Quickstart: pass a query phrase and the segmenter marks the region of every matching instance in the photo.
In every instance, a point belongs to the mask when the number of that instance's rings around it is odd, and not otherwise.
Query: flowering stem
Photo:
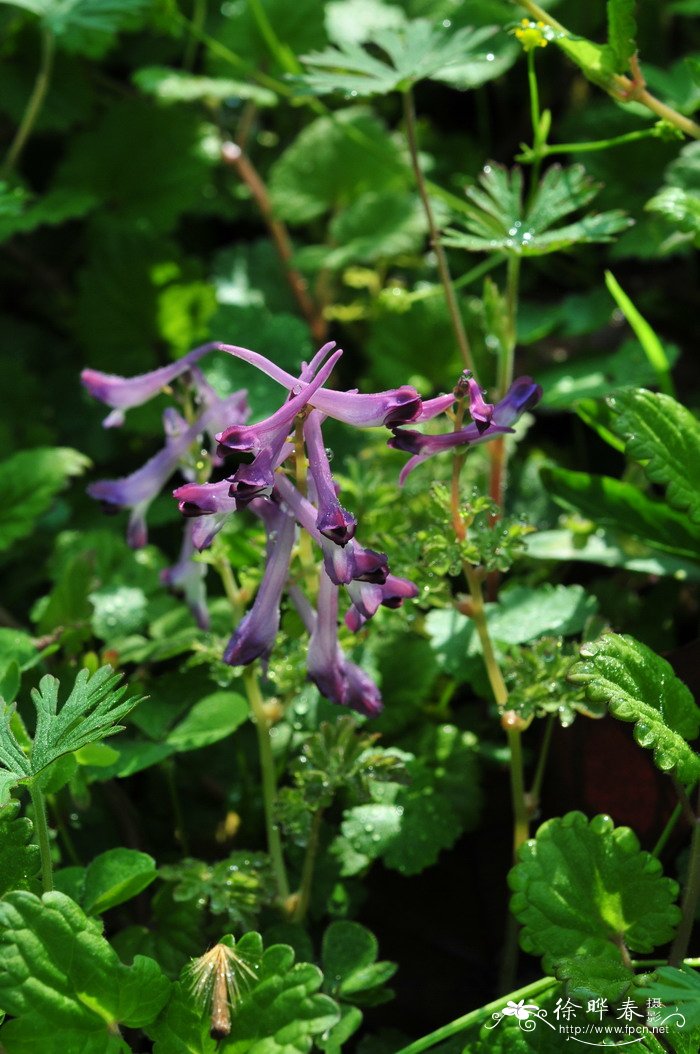
[[[222,145],[221,155],[224,162],[234,168],[241,179],[248,188],[260,211],[283,267],[287,281],[315,341],[323,344],[327,331],[327,323],[323,316],[317,309],[309,293],[306,281],[301,274],[292,263],[294,249],[286,225],[275,216],[267,188],[263,180],[250,160],[240,146],[232,142],[227,142]]]
[[[186,830],[185,818],[179,793],[177,787],[175,776],[175,764],[172,758],[168,758],[163,761],[162,766],[169,792],[175,823],[175,837],[185,857],[190,856],[190,848]]]
[[[420,1054],[441,1042],[461,1032],[479,1025],[503,1007],[506,1002],[517,1002],[534,998],[555,987],[558,983],[554,977],[544,977],[470,1012],[401,1049],[397,1054]]]
[[[2,166],[2,174],[7,175],[16,167],[22,152],[32,132],[44,103],[48,90],[52,74],[55,49],[55,40],[51,31],[44,28],[41,35],[41,56],[39,70],[30,97],[18,128]]]
[[[417,141],[415,108],[412,90],[408,89],[403,94],[405,125],[408,146],[418,191],[427,220],[431,243],[436,255],[438,270],[443,287],[448,310],[458,347],[465,366],[475,375],[475,368],[470,346],[455,294],[446,254],[441,242],[439,230],[435,218],[425,180],[420,164]]]
[[[299,923],[303,922],[306,916],[310,902],[315,864],[319,845],[320,835],[324,810],[320,808],[314,815],[311,825],[309,836],[302,868],[302,872],[297,904],[294,913],[294,922]]]
[[[530,199],[537,186],[539,179],[539,173],[542,159],[545,155],[546,145],[542,140],[542,126],[539,99],[539,93],[535,65],[535,51],[533,49],[527,52],[527,61],[528,83],[530,99],[531,119],[533,131],[533,146],[532,150],[533,164],[530,186]]]
[[[691,138],[700,139],[700,125],[680,113],[657,99],[643,87],[635,84],[635,81],[624,75],[614,74],[610,78],[610,84],[606,90],[618,101],[633,100],[642,104],[662,118],[680,129]],[[525,9],[534,19],[552,27],[558,32],[568,37],[572,36],[566,28],[532,0],[510,0],[515,4]],[[581,69],[585,76],[586,71]]]
[[[541,144],[537,152],[540,158],[546,157],[557,154],[567,154],[593,152],[599,151],[658,136],[657,127],[652,127],[633,131],[606,139],[571,143]],[[528,148],[515,157],[515,161],[530,163],[535,160],[535,151],[534,146],[532,150]]]
[[[700,815],[696,815],[694,819],[687,876],[681,909],[682,913],[681,920],[669,957],[669,965],[679,968],[686,954],[695,918],[696,910],[700,897]],[[699,791],[697,808],[700,812],[700,793]]]
[[[36,781],[32,780],[29,786],[34,815],[34,826],[40,853],[42,886],[44,892],[51,892],[53,888],[53,877],[49,834],[44,797]]]
[[[261,692],[257,672],[252,664],[244,669],[243,679],[258,737],[259,755],[262,774],[262,787],[268,849],[280,901],[284,903],[289,898],[289,889],[279,829],[274,820],[274,806],[277,792],[275,771],[270,738],[270,727]]]
[[[527,795],[530,813],[535,812],[538,806],[544,774],[553,732],[555,725],[556,718],[554,714],[549,714],[547,720],[533,780],[531,787]]]

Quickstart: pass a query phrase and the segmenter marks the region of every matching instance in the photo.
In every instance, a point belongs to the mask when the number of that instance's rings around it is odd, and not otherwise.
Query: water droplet
[[[442,24],[443,28],[448,29],[450,28],[452,24],[450,19],[443,19]]]
[[[487,62],[491,62],[495,60],[495,55],[492,53],[487,53],[485,57]]]
[[[300,395],[303,389],[302,385],[301,384],[297,384],[293,386],[292,390],[292,394],[295,396]]]

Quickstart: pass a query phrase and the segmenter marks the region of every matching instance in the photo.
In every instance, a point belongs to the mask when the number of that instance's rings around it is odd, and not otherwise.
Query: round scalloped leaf
[[[628,827],[615,828],[609,816],[597,816],[589,822],[581,812],[573,812],[542,824],[535,838],[522,847],[519,863],[510,871],[509,884],[514,892],[510,907],[522,925],[521,944],[526,952],[543,956],[543,969],[569,984],[570,990],[583,996],[602,997],[614,1002],[622,996],[634,975],[628,963],[628,950],[646,953],[671,939],[681,914],[674,902],[678,891],[677,883],[663,876],[660,863],[647,852],[640,851],[637,838]]]
[[[585,684],[589,698],[607,703],[612,714],[621,720],[635,723],[634,738],[643,747],[653,749],[655,764],[663,771],[672,771],[685,784],[693,784],[700,776],[700,758],[685,741],[696,739],[700,726],[700,711],[686,685],[678,679],[669,663],[631,636],[605,633],[598,640],[584,645],[581,650],[583,660],[575,666],[569,676],[572,681]]]
[[[156,1017],[167,999],[170,985],[155,960],[136,955],[132,966],[125,966],[95,925],[70,898],[59,892],[47,893],[41,898],[25,891],[9,893],[0,904],[0,1007],[15,1018],[2,1027],[2,1049],[9,1054],[63,1054],[74,1050],[86,1054],[121,1054],[130,1050],[119,1034],[119,1024],[141,1028]]]

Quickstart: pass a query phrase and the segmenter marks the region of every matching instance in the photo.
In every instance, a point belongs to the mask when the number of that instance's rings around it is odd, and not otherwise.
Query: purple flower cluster
[[[339,593],[342,586],[350,600],[344,622],[355,633],[383,606],[394,608],[417,595],[415,584],[390,573],[386,555],[364,547],[356,540],[357,519],[341,503],[323,439],[322,425],[327,416],[358,427],[386,427],[394,433],[388,445],[413,454],[401,475],[401,483],[416,465],[444,449],[482,442],[507,432],[520,414],[538,400],[542,390],[529,378],[519,378],[498,405],[487,404],[473,379],[465,375],[458,390],[467,392],[473,424],[443,435],[428,435],[403,426],[425,422],[452,408],[454,393],[425,401],[410,385],[374,394],[335,390],[324,387],[342,353],[330,342],[294,377],[263,356],[244,348],[221,344],[203,345],[169,366],[129,379],[86,369],[81,378],[88,392],[113,409],[104,423],[107,428],[123,423],[125,410],[147,402],[177,378],[187,374],[197,411],[188,422],[174,409],[164,411],[165,444],[162,450],[129,477],[92,484],[88,492],[107,506],[130,508],[128,542],[136,548],[147,543],[146,514],[149,505],[176,470],[188,480],[173,492],[186,522],[180,558],[163,576],[168,585],[183,592],[200,626],[207,627],[204,581],[206,566],[191,559],[196,551],[207,548],[228,518],[244,508],[261,520],[267,536],[265,573],[256,597],[225,649],[224,660],[235,667],[269,657],[279,629],[281,600],[286,587],[310,635],[307,664],[309,677],[327,698],[372,716],[381,710],[381,695],[372,680],[346,657],[338,642]],[[276,412],[256,424],[247,424],[249,413],[245,391],[223,399],[209,386],[195,363],[213,350],[224,351],[260,369],[284,388],[288,396]],[[322,553],[316,611],[297,585],[288,586],[292,556],[299,528],[309,534]],[[305,495],[287,475],[284,464],[295,452],[295,442],[303,440],[308,466]],[[216,478],[204,483],[198,476],[204,463]]]

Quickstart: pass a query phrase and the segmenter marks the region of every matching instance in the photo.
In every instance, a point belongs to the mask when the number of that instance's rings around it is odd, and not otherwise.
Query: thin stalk
[[[535,66],[535,53],[534,49],[527,52],[527,68],[530,102],[531,120],[533,131],[533,165],[531,177],[530,194],[531,196],[539,181],[539,174],[543,153],[544,145],[541,141],[541,117],[538,85]]]
[[[658,137],[658,133],[655,127],[644,129],[636,130],[606,139],[571,143],[551,144],[543,144],[539,147],[538,156],[542,158],[557,154],[568,154],[594,152],[612,148],[641,140]],[[529,162],[535,158],[535,148],[526,150],[515,158],[516,161]]]
[[[203,30],[206,22],[207,12],[207,0],[194,0],[192,18],[183,59],[183,68],[188,71],[193,68],[199,37]]]
[[[527,1000],[533,998],[554,987],[558,984],[555,978],[545,977],[509,993],[477,1009],[470,1012],[401,1049],[396,1054],[419,1054],[463,1031],[475,1027],[501,1009],[507,1001],[517,1002],[522,999]]]
[[[240,590],[237,585],[232,569],[228,560],[222,556],[217,561],[215,566],[218,572],[227,598],[231,607],[234,620],[237,623],[241,618],[243,614],[243,606],[241,602]]]
[[[185,818],[175,778],[175,764],[172,758],[165,760],[162,764],[169,792],[175,825],[175,836],[185,856],[190,856],[189,840],[186,831]]]
[[[459,351],[465,365],[475,376],[475,368],[470,346],[455,294],[446,254],[441,242],[439,230],[435,218],[424,176],[420,164],[417,141],[415,108],[412,90],[403,92],[404,115],[407,141],[418,192],[422,203],[428,225],[431,243],[436,255],[438,270],[445,295],[447,306]]]
[[[294,921],[299,924],[305,920],[311,897],[315,865],[318,851],[324,809],[320,808],[314,815],[312,822],[302,868],[302,872],[297,903],[294,915]]]
[[[533,780],[532,784],[527,796],[530,803],[530,812],[536,809],[539,801],[543,779],[550,748],[552,736],[555,725],[556,718],[553,713],[548,716]]]
[[[452,284],[454,290],[466,287],[472,284],[501,264],[503,258],[496,254],[492,254],[479,264],[472,268],[459,278],[454,280]],[[435,285],[413,291],[407,294],[411,303],[424,300],[439,294],[444,294],[441,286]]]
[[[47,797],[47,802],[50,810],[60,838],[68,855],[73,865],[78,866],[82,866],[82,862],[78,854],[74,843],[67,826],[64,820],[61,808],[56,796],[51,795]]]
[[[679,967],[686,954],[695,919],[697,905],[700,900],[700,816],[695,816],[691,841],[689,865],[681,908],[682,913],[681,920],[669,957],[669,965]],[[700,811],[700,792],[697,807]]]
[[[674,808],[656,844],[650,854],[658,859],[666,845],[683,811],[682,803],[678,802]]]
[[[41,35],[41,53],[39,69],[31,94],[14,138],[10,146],[2,166],[2,174],[6,176],[15,168],[27,142],[33,130],[42,108],[47,94],[52,75],[55,50],[55,39],[50,30],[43,28]]]
[[[647,969],[668,966],[667,959],[646,959],[644,960],[630,960],[634,969]],[[700,958],[683,958],[683,964],[692,968],[700,967]]]
[[[34,813],[34,828],[40,852],[42,885],[44,892],[51,892],[53,888],[53,879],[49,832],[47,820],[44,796],[37,783],[33,780],[29,785],[30,794]]]
[[[271,746],[269,722],[265,710],[256,669],[252,664],[244,670],[243,679],[257,733],[262,780],[263,798],[268,849],[279,898],[283,903],[289,898],[289,887],[283,853],[280,832],[274,820],[274,806],[277,794],[274,762]]]
[[[313,337],[319,344],[324,342],[327,331],[327,322],[316,306],[308,290],[307,282],[292,262],[294,251],[290,236],[285,224],[275,216],[271,200],[265,183],[248,157],[238,145],[232,142],[223,144],[221,155],[224,162],[234,168],[249,190],[262,216],[281,262],[287,281]]]

